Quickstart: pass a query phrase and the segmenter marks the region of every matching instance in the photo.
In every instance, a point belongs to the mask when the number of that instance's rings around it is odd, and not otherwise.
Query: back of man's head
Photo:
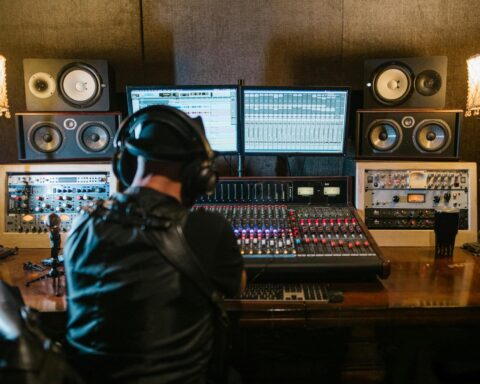
[[[149,160],[145,157],[139,156],[137,159],[137,172],[138,176],[145,177],[149,175],[159,176],[163,176],[175,182],[182,182],[182,172],[187,163],[178,161],[169,161]]]
[[[172,107],[158,106],[154,108],[147,108],[144,113],[140,113],[131,124],[130,134],[125,140],[125,150],[132,156],[136,157],[137,168],[134,180],[138,183],[143,177],[156,175],[165,177],[171,181],[182,183],[182,202],[187,205],[192,204],[196,196],[211,191],[215,185],[216,177],[213,167],[214,154],[205,136],[201,118],[192,119],[184,113]]]
[[[162,109],[155,109],[139,116],[132,125],[133,129],[132,135],[126,139],[126,148],[133,156],[142,156],[149,160],[190,162],[197,158],[207,156],[204,143],[206,140],[203,125],[200,118],[194,119],[189,117],[184,113],[178,110],[171,108],[162,107]]]

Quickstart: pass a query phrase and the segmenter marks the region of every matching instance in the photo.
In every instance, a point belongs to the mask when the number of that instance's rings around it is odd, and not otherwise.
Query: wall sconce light
[[[4,56],[0,55],[0,118],[4,113],[7,118],[10,118],[9,106],[7,94],[6,70],[6,60]]]
[[[467,117],[472,115],[476,116],[480,115],[480,53],[467,59],[468,81],[468,86],[467,103],[465,115]]]

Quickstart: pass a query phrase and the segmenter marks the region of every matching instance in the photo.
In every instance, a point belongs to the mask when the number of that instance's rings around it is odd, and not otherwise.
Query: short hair
[[[142,161],[144,165],[143,170],[143,177],[149,174],[160,175],[164,176],[174,181],[182,182],[182,175],[184,167],[187,165],[184,161],[158,160],[150,160],[142,156],[138,156],[138,161]]]

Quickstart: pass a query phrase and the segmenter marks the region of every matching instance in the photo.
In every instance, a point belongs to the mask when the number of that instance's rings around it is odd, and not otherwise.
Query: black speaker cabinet
[[[16,121],[18,152],[20,161],[54,161],[111,159],[114,151],[113,140],[121,119],[121,114],[117,112],[81,112],[75,113],[62,112],[58,113],[16,113]]]
[[[111,98],[113,89],[110,85],[111,75],[107,61],[103,60],[57,59],[23,59],[26,102],[27,110],[32,111],[108,111],[111,107]]]
[[[447,71],[447,57],[443,56],[428,57],[366,60],[364,64],[364,108],[389,108],[393,107],[412,108],[444,108],[445,102]]]
[[[397,159],[440,160],[458,160],[459,156],[460,131],[463,114],[461,110],[407,109],[385,110],[358,110],[356,117],[356,154],[358,159],[388,159],[393,158]]]

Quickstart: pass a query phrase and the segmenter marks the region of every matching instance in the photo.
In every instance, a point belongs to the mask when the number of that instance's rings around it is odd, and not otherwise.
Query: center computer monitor
[[[213,150],[223,154],[232,154],[238,152],[238,86],[230,86],[127,86],[127,100],[130,115],[142,108],[153,105],[166,105],[178,108],[191,117],[201,116],[204,124],[206,136]]]
[[[246,154],[283,154],[342,155],[345,149],[346,133],[348,114],[349,87],[243,87],[244,115],[244,150]]]

